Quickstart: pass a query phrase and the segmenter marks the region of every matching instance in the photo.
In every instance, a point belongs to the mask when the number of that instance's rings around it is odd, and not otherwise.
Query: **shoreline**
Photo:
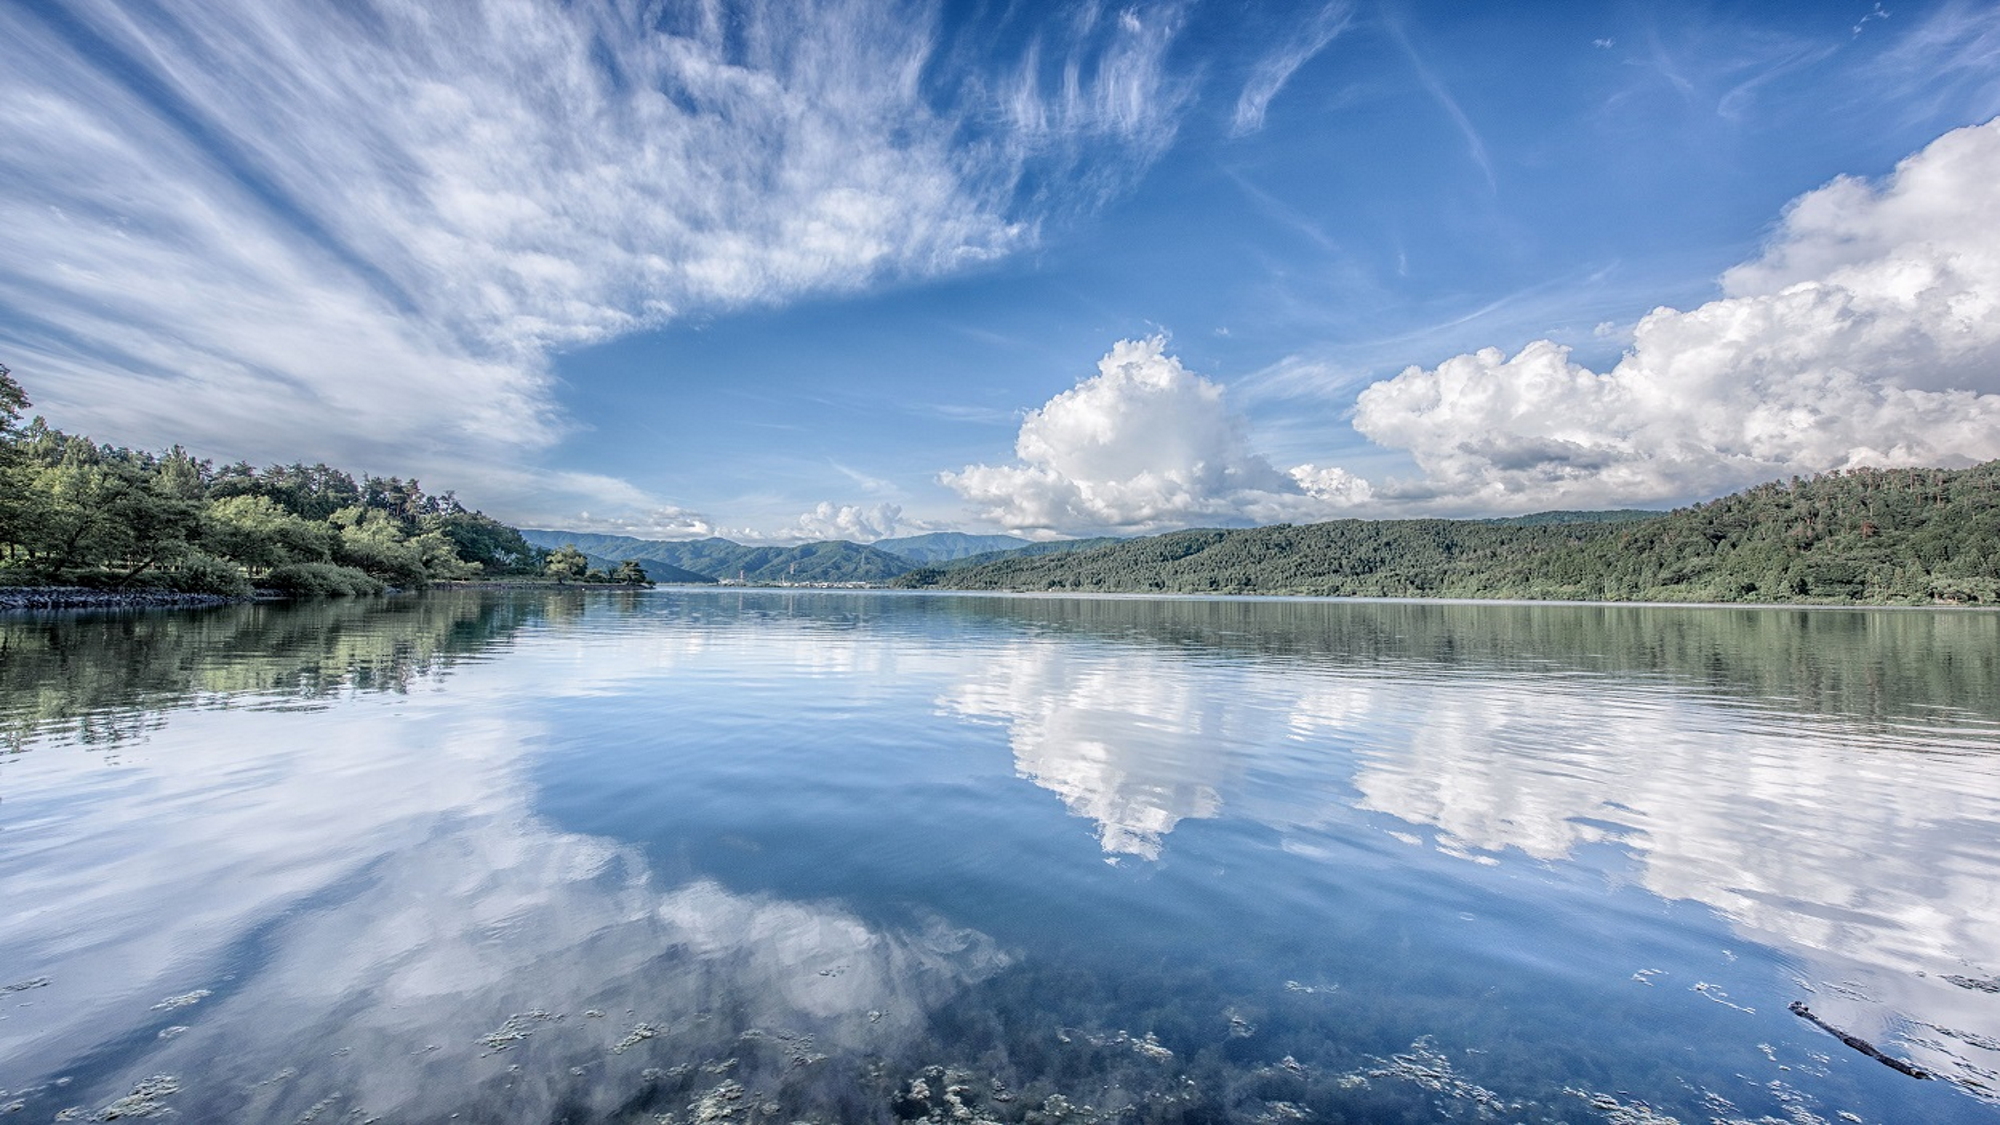
[[[963,589],[946,587],[900,588],[894,586],[703,584],[659,583],[649,587],[601,583],[559,583],[543,578],[441,581],[428,588],[432,591],[524,590],[561,591],[640,591],[661,588],[707,591],[836,593],[1083,600],[1149,600],[1542,606],[1552,607],[1829,610],[1891,610],[2000,612],[2000,606],[1941,602],[1929,604],[1865,602],[1676,602],[1586,599],[1478,598],[1414,595],[1401,597],[1262,593],[1203,593],[1152,591]],[[262,589],[246,597],[153,590],[113,590],[68,586],[0,586],[0,613],[75,610],[209,609],[223,606],[296,600]],[[427,591],[390,589],[383,594],[421,594]]]
[[[183,609],[210,608],[267,600],[256,596],[236,596],[155,590],[113,590],[67,586],[0,587],[0,612],[81,609]]]

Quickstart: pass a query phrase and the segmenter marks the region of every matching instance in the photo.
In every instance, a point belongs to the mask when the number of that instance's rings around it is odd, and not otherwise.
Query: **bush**
[[[184,593],[197,593],[241,597],[251,594],[251,585],[239,567],[232,563],[200,552],[191,552],[162,576],[165,588]]]
[[[331,563],[294,563],[275,568],[262,579],[261,585],[284,594],[296,597],[324,597],[369,595],[382,593],[386,587],[381,581],[359,570]]]

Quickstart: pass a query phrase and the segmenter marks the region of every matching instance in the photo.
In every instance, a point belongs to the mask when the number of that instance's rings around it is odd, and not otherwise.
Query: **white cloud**
[[[1057,31],[1058,47],[1045,50],[1045,36],[1035,38],[1016,71],[996,85],[996,97],[1007,128],[1006,145],[1024,166],[1030,160],[1046,161],[1082,178],[1099,195],[1122,186],[1130,168],[1113,163],[1082,160],[1082,144],[1110,140],[1133,151],[1141,167],[1165,151],[1175,138],[1181,113],[1197,92],[1190,76],[1174,73],[1166,57],[1185,21],[1185,2],[1122,9],[1107,18],[1105,7],[1095,3],[1077,6],[1067,26]]]
[[[1269,104],[1301,66],[1323,50],[1348,26],[1352,19],[1353,6],[1345,0],[1337,0],[1323,7],[1305,23],[1296,36],[1257,64],[1239,97],[1233,114],[1231,136],[1241,136],[1262,130]]]
[[[1127,17],[1074,44],[1060,92],[1012,91],[1004,113],[972,71],[941,89],[939,20],[929,4],[792,3],[560,5],[504,0],[449,7],[389,2],[360,11],[290,0],[150,8],[83,0],[65,32],[20,8],[0,12],[0,33],[13,47],[0,92],[0,347],[57,423],[135,445],[184,441],[204,453],[258,459],[323,458],[440,476],[477,501],[482,468],[517,464],[566,430],[546,366],[551,350],[597,341],[684,315],[951,271],[1032,243],[1038,203],[1019,198],[1024,167],[1090,140],[1103,167],[1140,168],[1170,141],[1183,98],[1163,69],[1178,17]],[[630,488],[611,481],[595,498],[606,507]]]
[[[866,506],[849,504],[841,505],[822,501],[811,510],[800,515],[794,525],[783,536],[813,541],[846,540],[865,543],[894,536],[905,530],[901,506],[893,503],[880,503]]]
[[[979,506],[981,518],[1014,530],[1043,533],[1144,532],[1204,523],[1236,524],[1306,518],[1330,518],[1344,506],[1367,498],[1369,486],[1339,470],[1302,466],[1286,474],[1249,449],[1246,421],[1226,407],[1221,386],[1188,371],[1166,351],[1164,338],[1120,341],[1098,364],[1098,373],[1050,400],[1023,420],[1015,447],[1020,463],[1008,466],[973,465],[939,479]]]
[[[700,512],[671,506],[646,508],[645,497],[641,496],[618,508],[616,514],[607,515],[584,510],[527,509],[541,513],[520,520],[521,526],[549,529],[622,535],[651,540],[670,541],[705,538],[723,535],[723,529],[709,516]],[[540,497],[526,497],[523,502],[531,502]]]
[[[1658,308],[1637,324],[1629,351],[1606,373],[1572,362],[1568,348],[1543,339],[1508,357],[1495,348],[1458,356],[1429,369],[1412,367],[1361,392],[1353,425],[1376,443],[1408,450],[1429,478],[1403,495],[1445,497],[1452,505],[1490,509],[1662,502],[1717,494],[1775,477],[1864,465],[1952,465],[2000,457],[2000,189],[2000,122],[1953,131],[1906,160],[1880,186],[1844,177],[1793,202],[1764,253],[1723,276],[1724,297],[1689,311]]]
[[[1907,120],[1919,120],[1926,114],[1946,114],[1948,119],[1975,119],[2000,114],[2000,11],[1987,4],[1952,1],[1919,20],[1877,59],[1866,79],[1869,96],[1906,105]]]

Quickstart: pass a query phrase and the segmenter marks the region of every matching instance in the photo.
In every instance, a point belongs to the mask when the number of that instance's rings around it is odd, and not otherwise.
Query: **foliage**
[[[2000,461],[1964,469],[1864,469],[1771,483],[1711,502],[1644,519],[1595,517],[1572,523],[1549,521],[1349,520],[1299,527],[1185,531],[1057,556],[1009,558],[963,569],[927,569],[906,576],[899,585],[983,589],[1285,594],[1632,601],[1917,604],[2000,604]]]
[[[359,569],[326,562],[296,562],[282,565],[271,570],[261,581],[267,587],[289,595],[302,597],[356,596],[383,592],[384,584],[381,580]]]
[[[814,543],[791,547],[743,545],[721,538],[681,541],[652,541],[623,536],[529,529],[521,532],[528,541],[546,549],[571,545],[588,554],[608,558],[633,559],[647,564],[654,579],[674,582],[730,580],[741,579],[758,583],[886,582],[913,569],[913,563],[877,548],[841,541]]]
[[[987,552],[944,561],[935,564],[938,568],[946,570],[983,565],[1006,558],[1024,558],[1089,550],[1125,541],[1116,537],[1096,537],[1071,540],[1056,540],[1032,543],[1022,546]]]
[[[30,400],[4,367],[0,367],[0,583],[64,583],[121,588],[143,587],[241,595],[255,585],[299,595],[353,594],[488,574],[538,574],[543,554],[513,529],[460,504],[453,494],[427,495],[415,479],[352,476],[323,464],[274,466],[259,470],[243,462],[218,467],[177,447],[158,455],[100,443],[51,428],[40,418],[17,425]]]
[[[588,561],[584,554],[573,545],[566,545],[549,553],[544,564],[544,573],[559,583],[583,579],[588,572]]]

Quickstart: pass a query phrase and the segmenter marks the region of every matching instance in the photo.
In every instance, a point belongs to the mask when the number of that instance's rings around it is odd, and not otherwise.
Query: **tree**
[[[11,376],[10,370],[0,363],[0,436],[10,432],[27,408],[32,405],[24,390]]]
[[[524,539],[518,530],[482,514],[460,508],[424,517],[422,523],[426,530],[439,532],[451,540],[459,557],[493,574],[538,573],[541,568],[541,553]]]
[[[330,561],[339,535],[330,525],[300,518],[266,496],[238,495],[211,502],[205,513],[201,542],[206,549],[259,573],[287,564]]]
[[[414,544],[405,533],[400,521],[385,512],[373,508],[349,507],[335,513],[330,521],[340,529],[335,552],[336,562],[404,587],[423,588],[433,575],[425,563],[425,550],[436,544]]]
[[[611,576],[612,581],[621,584],[640,586],[649,586],[653,585],[640,560],[634,559],[627,559],[621,561]]]
[[[14,544],[18,541],[27,512],[25,502],[26,482],[19,468],[21,458],[14,441],[14,426],[22,414],[31,404],[22,388],[12,379],[9,370],[0,364],[0,543],[11,556]]]
[[[544,573],[561,583],[584,577],[588,570],[588,558],[573,544],[569,544],[551,553],[544,566]]]

